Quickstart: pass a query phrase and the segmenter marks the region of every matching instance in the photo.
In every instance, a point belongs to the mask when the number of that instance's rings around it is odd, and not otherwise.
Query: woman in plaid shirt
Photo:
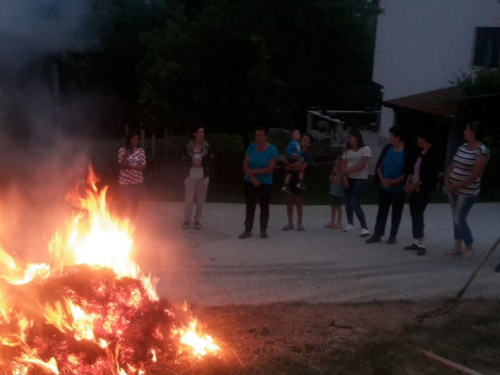
[[[132,131],[127,134],[126,139],[125,146],[120,148],[118,155],[118,161],[120,170],[119,175],[119,185],[120,203],[118,209],[119,216],[123,217],[128,207],[129,213],[128,217],[132,220],[137,216],[138,206],[143,190],[143,171],[146,166],[146,156],[144,150],[138,147],[139,143],[139,133]]]

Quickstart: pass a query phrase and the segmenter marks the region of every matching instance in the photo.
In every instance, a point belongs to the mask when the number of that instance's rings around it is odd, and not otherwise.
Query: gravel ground
[[[145,271],[161,278],[158,287],[159,293],[175,302],[186,301],[205,305],[250,304],[297,301],[315,303],[350,302],[367,302],[377,300],[417,300],[453,297],[499,234],[500,203],[476,204],[470,213],[469,222],[476,240],[474,258],[470,260],[447,259],[442,256],[454,245],[450,207],[444,204],[430,205],[426,212],[427,256],[417,257],[414,251],[404,251],[403,247],[411,242],[411,220],[406,206],[396,245],[382,243],[369,245],[359,236],[359,223],[355,231],[349,233],[323,228],[328,221],[329,206],[305,206],[305,232],[282,232],[281,227],[286,223],[285,206],[271,206],[271,216],[268,239],[264,240],[257,236],[244,240],[236,238],[243,230],[244,204],[206,204],[202,230],[191,229],[185,232],[181,229],[183,207],[181,203],[142,202],[136,242],[137,259]],[[466,297],[500,297],[500,275],[492,269],[500,260],[500,249],[487,262],[467,291]],[[373,229],[377,206],[364,206],[369,228]]]

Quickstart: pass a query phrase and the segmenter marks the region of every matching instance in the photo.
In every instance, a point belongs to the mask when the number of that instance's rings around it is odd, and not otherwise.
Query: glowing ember
[[[209,354],[215,355],[220,352],[220,347],[215,344],[211,336],[207,335],[203,336],[197,329],[197,320],[193,319],[189,324],[188,328],[183,328],[173,329],[173,334],[179,336],[180,341],[182,345],[181,349],[186,348],[191,350],[194,356],[201,358]]]
[[[30,375],[40,368],[44,373],[67,375],[107,374],[126,375],[143,375],[160,358],[174,360],[181,354],[198,359],[208,355],[220,355],[221,351],[211,337],[201,332],[196,319],[190,318],[186,307],[180,313],[165,300],[158,297],[155,286],[158,280],[145,275],[131,258],[133,241],[128,221],[112,217],[106,205],[106,188],[101,191],[97,189],[95,175],[90,168],[88,187],[83,198],[76,190],[66,198],[76,206],[86,211],[85,215],[80,213],[69,222],[67,230],[55,234],[49,244],[50,264],[27,264],[24,268],[0,247],[0,277],[9,284],[3,296],[9,296],[11,300],[0,297],[0,343],[2,347],[2,358],[12,357],[10,363],[0,362],[0,366],[13,375]]]

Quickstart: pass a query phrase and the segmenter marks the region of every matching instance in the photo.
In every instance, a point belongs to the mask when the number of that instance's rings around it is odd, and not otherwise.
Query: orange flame
[[[131,259],[133,240],[131,236],[131,229],[128,220],[121,220],[113,216],[108,209],[106,202],[107,187],[99,191],[96,186],[97,180],[92,168],[90,168],[88,182],[90,189],[86,190],[86,197],[81,197],[77,189],[65,198],[76,206],[88,212],[88,225],[82,224],[82,215],[77,215],[70,223],[65,236],[57,233],[51,241],[49,250],[55,263],[60,267],[65,264],[85,264],[90,266],[108,268],[112,269],[118,277],[128,277],[141,280],[144,287],[151,301],[159,300],[156,290],[156,285],[159,279],[144,275],[137,264]]]
[[[221,350],[219,346],[215,344],[215,343],[210,335],[204,335],[200,332],[199,332],[197,319],[192,319],[189,323],[187,327],[183,327],[174,329],[172,331],[173,336],[179,336],[181,346],[179,350],[179,354],[183,352],[183,349],[187,349],[191,351],[194,357],[200,359],[207,355],[215,355],[219,354]]]
[[[15,359],[18,361],[22,363],[30,363],[34,364],[51,373],[57,375],[59,375],[59,371],[58,369],[56,360],[52,357],[49,361],[45,362],[43,360],[39,359],[35,352],[30,355],[26,354],[24,354],[19,358]]]
[[[27,265],[25,269],[20,268],[12,257],[8,254],[0,247],[0,277],[12,285],[22,285],[30,282],[37,277],[44,279],[48,278],[50,275],[50,266],[46,264],[39,264],[31,263]]]
[[[93,341],[102,347],[102,341],[97,341],[93,331],[95,316],[86,314],[84,310],[79,306],[66,299],[64,307],[60,301],[56,301],[54,309],[50,305],[46,305],[44,309],[46,321],[47,323],[52,325],[64,333],[67,332],[72,332],[77,341],[86,340]]]
[[[92,267],[112,269],[118,278],[129,277],[140,281],[151,302],[160,300],[156,291],[156,284],[159,280],[143,273],[137,264],[132,259],[133,240],[131,227],[128,220],[120,220],[111,214],[106,203],[106,187],[99,192],[96,175],[89,167],[88,187],[83,198],[77,189],[67,196],[68,201],[87,212],[88,217],[84,220],[84,214],[77,214],[69,223],[66,231],[56,233],[51,240],[48,248],[51,259],[51,265],[30,263],[22,267],[0,247],[0,278],[13,285],[22,285],[37,280],[43,280],[62,272],[65,266],[85,264]],[[104,350],[113,365],[113,373],[121,375],[136,374],[145,374],[145,370],[125,362],[126,370],[118,364],[119,345],[113,344],[95,335],[94,324],[99,320],[102,327],[107,333],[115,333],[117,316],[98,316],[85,311],[85,304],[80,301],[80,305],[67,298],[42,307],[42,312],[46,323],[53,326],[63,333],[70,333],[77,341],[86,340],[94,343]],[[40,358],[36,350],[27,345],[27,333],[33,324],[20,313],[11,308],[0,294],[0,325],[9,326],[8,330],[0,335],[0,345],[15,347],[19,352],[18,357],[12,360],[12,375],[26,375],[32,366],[40,367],[44,371],[53,374],[59,374],[58,364],[54,358],[46,362]],[[196,358],[201,358],[207,355],[217,355],[222,351],[210,336],[202,333],[196,319],[191,319],[187,325],[173,329],[171,333],[180,343],[179,352],[186,351]],[[141,292],[132,290],[127,305],[137,307],[141,301]],[[79,356],[70,355],[65,359],[74,365],[78,364]],[[149,351],[152,363],[157,361],[157,352],[152,347]],[[175,318],[173,310],[167,309],[166,314],[171,318]],[[163,334],[159,331],[156,336],[162,338]],[[183,309],[187,311],[187,304]]]

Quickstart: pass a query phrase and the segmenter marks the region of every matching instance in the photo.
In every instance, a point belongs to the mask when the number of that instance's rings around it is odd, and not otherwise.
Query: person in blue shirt
[[[385,233],[385,229],[389,211],[392,205],[392,218],[390,235],[387,241],[388,244],[395,244],[403,210],[405,198],[405,171],[409,158],[404,143],[401,138],[402,135],[400,127],[392,127],[389,131],[389,138],[390,144],[385,147],[382,152],[377,163],[374,181],[379,183],[379,202],[375,228],[372,236],[366,240],[366,243],[373,243],[380,242]]]
[[[286,158],[286,164],[290,164],[301,163],[303,160],[300,142],[301,136],[299,129],[294,129],[291,133],[291,138],[285,150]],[[290,180],[292,176],[291,171],[287,171],[284,181],[284,185],[282,189],[286,192],[291,194],[292,192],[289,187]],[[299,173],[299,181],[295,186],[302,190],[305,190],[305,186],[303,182],[304,177],[304,173],[303,171]]]
[[[269,207],[271,196],[273,181],[273,173],[278,155],[277,148],[268,142],[267,137],[267,129],[260,127],[255,130],[255,142],[248,147],[243,164],[244,174],[244,188],[246,204],[246,209],[245,230],[239,237],[241,240],[252,236],[252,232],[257,202],[259,203],[260,209],[260,224],[261,238],[268,238],[267,229],[269,218]]]

